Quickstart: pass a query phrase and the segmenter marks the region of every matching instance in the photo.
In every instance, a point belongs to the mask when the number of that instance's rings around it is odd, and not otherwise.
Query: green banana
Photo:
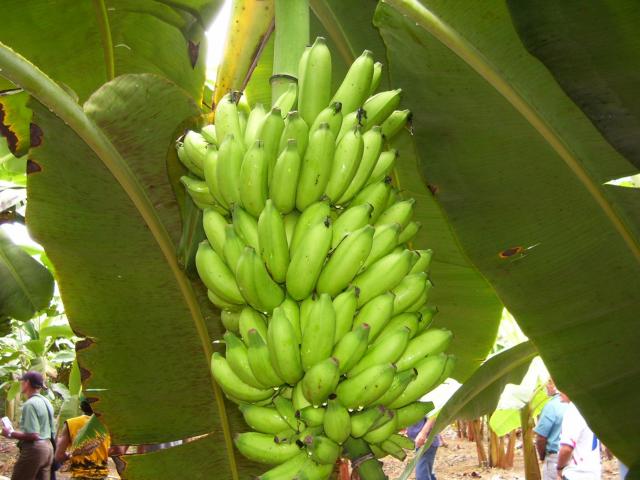
[[[424,283],[424,288],[422,292],[415,302],[408,306],[406,309],[407,312],[417,312],[421,310],[427,302],[430,290],[431,290],[432,284],[430,280],[426,279]]]
[[[267,160],[268,172],[268,180],[270,184],[272,178],[276,160],[279,152],[278,149],[280,141],[280,138],[284,129],[284,121],[279,108],[273,107],[269,113],[265,117],[258,133],[258,139],[263,141],[264,143],[265,156]]]
[[[409,250],[405,250],[398,252],[392,252],[374,263],[353,279],[352,285],[360,289],[360,294],[358,298],[358,305],[361,306],[373,298],[388,290],[393,289],[407,274],[411,268],[415,259],[415,254]]]
[[[393,381],[396,369],[394,365],[389,363],[376,365],[369,368],[356,375],[341,382],[336,389],[336,393],[342,404],[347,408],[357,408],[361,406],[366,406],[377,400],[389,387]]]
[[[272,180],[269,187],[270,197],[276,207],[281,213],[286,214],[292,211],[295,207],[297,185],[301,166],[301,160],[298,152],[297,141],[291,138],[282,152],[276,161],[273,171]]]
[[[373,343],[373,345],[377,345],[382,339],[391,334],[398,328],[405,327],[409,329],[409,334],[410,338],[413,338],[419,330],[419,324],[421,320],[421,315],[417,312],[406,312],[395,316],[390,320],[379,334]]]
[[[358,108],[357,110],[347,114],[343,117],[341,126],[337,135],[336,140],[336,144],[340,143],[343,137],[350,131],[358,127],[364,130],[365,125],[367,124],[366,113],[362,108]]]
[[[300,213],[294,210],[285,215],[283,219],[284,224],[287,237],[287,241],[290,249],[290,257],[292,254],[292,243],[294,235],[295,228],[300,217]]]
[[[273,403],[277,411],[280,415],[285,421],[290,428],[297,432],[302,425],[300,421],[296,415],[296,411],[290,399],[285,398],[281,395],[278,395],[273,398]]]
[[[335,390],[340,378],[338,360],[332,357],[330,357],[316,364],[308,370],[302,380],[302,391],[306,399],[314,406],[319,406],[326,401],[329,395]]]
[[[219,353],[215,352],[212,356],[211,363],[211,368],[213,376],[224,392],[228,395],[245,402],[252,402],[264,400],[272,396],[274,392],[270,389],[258,389],[248,385],[243,382],[237,377],[228,364],[225,358]]]
[[[248,336],[249,341],[248,352],[249,363],[254,376],[264,383],[274,387],[282,385],[284,381],[278,374],[274,368],[270,358],[270,353],[267,345],[256,329],[249,329]],[[273,390],[269,391],[273,394]]]
[[[366,203],[348,208],[340,214],[334,222],[332,243],[331,248],[335,249],[345,236],[369,224],[370,215],[373,208],[370,204]]]
[[[206,182],[187,176],[181,176],[180,181],[198,208],[203,210],[218,205],[215,199],[211,194]]]
[[[218,158],[216,174],[218,181],[218,186],[221,195],[227,205],[237,204],[240,199],[240,172],[244,154],[244,146],[239,138],[228,135],[221,143],[218,153]]]
[[[303,300],[300,304],[299,312],[301,333],[303,336],[307,324],[310,322],[310,313],[314,304],[317,302],[318,298],[317,294],[314,293]]]
[[[271,465],[278,465],[297,456],[300,452],[300,447],[295,443],[276,443],[273,435],[256,432],[244,432],[236,435],[234,442],[238,450],[247,458],[254,461]]]
[[[383,135],[388,142],[395,137],[402,129],[408,126],[411,131],[412,114],[410,110],[396,110],[390,114],[388,118],[381,125]]]
[[[268,158],[263,140],[257,140],[249,149],[245,155],[242,164],[240,172],[240,200],[242,205],[246,211],[256,218],[258,217],[263,208],[268,195]]]
[[[323,426],[326,436],[337,444],[342,444],[349,436],[351,432],[351,422],[349,412],[340,402],[335,395],[331,394],[329,397],[327,406],[323,421]]]
[[[397,286],[391,289],[395,296],[394,301],[394,315],[397,315],[403,312],[409,308],[416,302],[417,302],[425,290],[427,279],[427,274],[423,272],[419,273],[406,275]]]
[[[433,250],[427,249],[429,250],[416,250],[419,256],[418,259],[412,268],[409,273],[412,274],[422,272],[428,272],[433,254]]]
[[[204,160],[208,151],[209,145],[203,136],[193,131],[189,131],[177,145],[177,151],[179,159],[188,170],[199,177],[204,179],[203,167],[204,169]]]
[[[205,209],[203,213],[203,227],[208,241],[217,254],[222,257],[224,253],[223,254],[224,245],[226,240],[225,233],[225,227],[227,224],[226,219],[217,211],[213,209]]]
[[[420,230],[422,226],[421,222],[415,221],[410,221],[407,226],[403,229],[398,238],[398,244],[404,244],[412,241],[417,234]]]
[[[251,247],[258,251],[259,251],[259,240],[257,220],[240,207],[236,205],[233,210],[232,215],[232,220],[235,231],[240,237],[246,245]]]
[[[429,402],[422,402],[418,401],[409,404],[396,410],[396,414],[398,425],[398,429],[402,429],[414,424],[425,417],[434,407],[433,403]]]
[[[360,270],[371,249],[375,229],[371,225],[367,225],[347,235],[331,254],[327,262],[323,267],[317,282],[316,288],[319,293],[327,293],[334,297],[346,288]]]
[[[378,444],[382,442],[388,438],[394,433],[398,430],[397,423],[397,416],[393,410],[386,410],[385,415],[388,419],[383,425],[377,428],[373,429],[363,436],[364,440],[371,444]]]
[[[209,143],[215,146],[218,146],[218,138],[216,133],[215,124],[209,124],[202,127],[200,133],[205,139]]]
[[[311,459],[316,462],[323,465],[334,465],[340,454],[341,450],[340,446],[335,442],[329,438],[318,435],[316,436],[308,436],[303,440],[306,445],[308,451]]]
[[[372,209],[370,216],[370,223],[374,223],[381,214],[385,206],[390,190],[389,181],[385,180],[367,186],[359,192],[350,204],[352,207],[357,205],[366,204],[371,205]]]
[[[306,462],[295,477],[292,478],[295,480],[327,480],[331,474],[335,466],[334,464],[319,464],[309,457]]]
[[[253,373],[249,364],[247,349],[241,339],[231,332],[225,332],[224,337],[226,348],[225,357],[229,366],[241,381],[255,388],[264,389],[269,387],[258,380]]]
[[[323,123],[314,131],[310,135],[309,143],[302,162],[301,171],[298,182],[296,196],[296,206],[298,210],[302,211],[310,205],[320,199],[323,194],[330,176],[335,147],[334,142],[334,137],[329,128],[328,123]]]
[[[329,102],[331,86],[331,55],[329,50],[323,37],[318,37],[312,46],[305,58],[301,59],[301,64],[304,63],[299,70],[299,80],[298,109],[301,116],[308,125],[311,125],[318,114]]]
[[[289,297],[286,297],[285,299],[279,307],[281,308],[287,318],[293,327],[297,345],[301,343],[302,335],[301,329],[300,314],[298,303]]]
[[[378,444],[379,448],[387,454],[392,456],[400,461],[404,461],[407,455],[403,448],[391,440],[393,434]]]
[[[395,433],[389,437],[388,441],[392,442],[398,446],[404,449],[411,450],[415,449],[415,445],[413,440],[403,435]]]
[[[226,263],[229,268],[235,275],[237,271],[237,264],[239,259],[243,252],[246,245],[236,233],[233,225],[229,224],[225,226],[225,242],[223,250],[224,258]]]
[[[381,153],[383,146],[383,139],[380,126],[374,126],[362,135],[363,145],[363,150],[361,159],[356,172],[347,188],[337,201],[341,205],[349,201],[364,187],[372,172]]]
[[[268,326],[268,344],[270,348],[271,358],[275,368],[281,378],[290,385],[295,385],[302,377],[304,373],[302,367],[297,334],[296,330],[288,318],[282,307],[276,307],[273,311],[272,317]]]
[[[379,62],[375,62],[373,67],[373,71],[371,83],[369,91],[369,96],[372,96],[377,90],[381,82],[383,65]]]
[[[351,65],[340,86],[334,95],[331,102],[342,102],[345,113],[349,113],[355,110],[362,105],[369,94],[374,68],[373,53],[366,49]]]
[[[369,301],[360,309],[353,322],[354,328],[365,323],[370,326],[369,338],[369,342],[373,342],[390,320],[393,312],[393,307],[394,295],[390,292],[385,292]]]
[[[296,102],[297,96],[297,87],[296,83],[290,83],[284,93],[282,93],[274,103],[272,107],[278,108],[282,112],[282,116],[286,117],[287,115],[292,109]]]
[[[274,205],[271,199],[268,199],[258,221],[258,231],[260,250],[261,255],[271,275],[276,282],[281,283],[285,281],[287,271],[289,264],[289,251],[284,224],[281,215]]]
[[[249,346],[249,331],[253,329],[257,332],[262,339],[266,342],[267,338],[267,324],[263,315],[252,308],[247,306],[242,309],[239,315],[239,319],[238,320],[240,335],[246,345]]]
[[[238,112],[238,108],[237,104],[241,94],[240,92],[231,92],[223,97],[216,106],[215,113],[215,120],[216,134],[218,139],[225,139],[229,134],[233,135],[236,139],[242,139],[243,137]]]
[[[370,328],[368,324],[364,323],[359,325],[352,331],[345,334],[337,343],[334,349],[332,356],[339,360],[340,367],[340,373],[342,374],[347,372],[355,365],[359,362],[367,350]]]
[[[305,152],[307,147],[309,134],[309,128],[305,121],[302,119],[297,111],[291,111],[285,120],[284,129],[280,138],[279,152],[282,152],[286,147],[290,140],[295,140],[297,145],[297,150],[300,158],[303,158]]]
[[[366,184],[367,185],[378,183],[387,177],[393,169],[400,153],[394,149],[390,149],[382,152],[378,158],[374,168]]]
[[[306,450],[301,452],[257,477],[257,480],[281,480],[292,479],[308,461],[308,455]]]
[[[368,431],[372,429],[373,425],[384,416],[387,409],[380,405],[364,409],[351,415],[351,436],[355,438],[359,438],[365,435]]]
[[[373,366],[381,364],[392,363],[396,361],[402,354],[406,348],[409,341],[409,329],[405,327],[401,327],[374,346],[370,348],[358,363],[348,371],[348,376],[352,377],[365,370]]]
[[[394,380],[389,388],[376,402],[382,405],[388,405],[400,396],[411,382],[415,380],[417,373],[414,369],[409,369],[398,373],[394,376]]]
[[[309,371],[312,367],[330,356],[333,350],[335,330],[335,311],[329,295],[325,294],[321,294],[317,300],[313,302],[309,310],[309,319],[302,330],[302,341],[300,347],[300,355],[302,362],[302,366],[305,371]]]
[[[285,420],[278,412],[275,408],[259,406],[251,404],[243,404],[238,406],[243,416],[246,423],[253,429],[259,432],[264,433],[276,434],[287,429],[289,426]]]
[[[210,290],[208,290],[207,295],[210,301],[220,309],[227,309],[236,308],[239,306],[221,297]]]
[[[208,289],[223,299],[235,304],[243,304],[244,300],[241,294],[233,274],[226,265],[222,259],[211,247],[208,242],[204,241],[199,246],[196,255],[196,268],[201,279]]]
[[[301,421],[310,427],[315,427],[323,425],[325,413],[325,408],[319,407],[308,406],[298,411],[298,415]]]
[[[342,110],[342,103],[336,102],[323,109],[317,116],[309,129],[309,135],[313,134],[323,123],[327,123],[332,134],[333,134],[333,138],[337,138],[338,134],[340,131],[343,119]]]
[[[350,184],[358,169],[363,153],[364,145],[360,127],[356,127],[346,133],[337,145],[334,155],[329,179],[325,189],[325,194],[334,204],[341,197]]]
[[[399,105],[402,89],[395,89],[397,90],[384,91],[369,97],[362,106],[367,113],[367,126],[377,125],[381,125],[384,121],[394,110]]]
[[[375,226],[387,224],[399,224],[403,230],[411,220],[414,211],[415,203],[415,199],[411,198],[411,199],[399,202],[396,203],[382,213],[375,223]]]
[[[428,355],[436,355],[445,351],[450,344],[453,337],[452,331],[446,329],[427,329],[410,341],[404,353],[398,360],[396,364],[400,371],[414,367],[417,363]]]
[[[293,389],[292,396],[292,402],[294,407],[298,412],[308,407],[312,406],[305,396],[303,390],[302,382],[298,382]]]
[[[236,310],[226,309],[221,310],[221,321],[225,329],[235,333],[239,333],[239,318],[240,312]]]
[[[357,307],[356,288],[350,288],[335,297],[333,301],[333,304],[336,315],[336,323],[334,341],[335,345],[352,329],[353,323],[353,318]]]
[[[330,216],[331,210],[329,204],[325,201],[320,201],[311,205],[302,212],[297,219],[290,243],[290,254],[292,258],[301,243],[304,237],[312,226],[324,221],[328,217]]]
[[[254,145],[258,138],[258,134],[262,125],[264,118],[267,114],[266,110],[262,104],[256,104],[251,111],[248,117],[244,135],[244,144],[247,149]]]
[[[286,286],[288,291],[292,298],[299,301],[309,296],[315,287],[323,265],[330,248],[332,233],[332,225],[328,217],[322,222],[317,223],[309,228],[302,238],[300,247],[294,250],[286,276]]]
[[[400,201],[400,193],[398,189],[392,186],[392,187],[389,194],[386,205],[384,209],[385,211],[396,203]]]
[[[386,224],[376,227],[370,253],[363,265],[363,268],[367,268],[378,260],[387,255],[397,247],[401,226],[397,224]]]
[[[238,261],[236,275],[238,286],[243,297],[251,306],[260,311],[266,312],[270,312],[276,307],[281,304],[285,297],[284,291],[271,277],[267,271],[265,265],[256,252],[252,247],[247,246]]]
[[[433,318],[438,312],[437,307],[426,306],[421,309],[417,312],[421,317],[418,324],[418,328],[417,332],[423,331],[430,327],[433,322]]]
[[[399,397],[390,404],[388,407],[396,409],[407,405],[419,399],[427,392],[437,385],[437,383],[444,371],[448,358],[444,353],[428,356],[413,365],[417,372],[417,376],[415,380],[411,382]]]

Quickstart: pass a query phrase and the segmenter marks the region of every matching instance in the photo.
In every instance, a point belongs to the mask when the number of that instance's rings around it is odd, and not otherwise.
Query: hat
[[[36,371],[28,371],[21,376],[20,380],[28,381],[32,388],[42,388],[44,385],[44,380],[42,374]]]

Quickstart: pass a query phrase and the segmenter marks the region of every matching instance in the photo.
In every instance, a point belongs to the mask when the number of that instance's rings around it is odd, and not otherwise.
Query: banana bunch
[[[354,61],[337,91],[331,96],[331,55],[323,39],[319,37],[300,59],[298,88],[291,86],[268,111],[260,104],[251,109],[234,92],[224,97],[216,107],[215,124],[204,127],[200,133],[189,131],[177,144],[179,158],[191,173],[181,180],[195,204],[203,210],[203,226],[207,239],[199,247],[194,262],[211,300],[222,312],[226,354],[215,353],[211,361],[212,373],[227,397],[238,405],[251,431],[237,435],[235,445],[246,458],[274,466],[259,479],[328,478],[348,438],[364,439],[376,456],[404,457],[404,450],[414,446],[397,432],[425,416],[429,407],[418,400],[451,374],[455,360],[445,353],[453,335],[447,329],[429,328],[436,310],[427,304],[431,285],[428,274],[432,251],[409,248],[421,225],[412,218],[416,201],[402,198],[390,177],[399,153],[389,146],[395,135],[410,124],[411,112],[399,109],[400,89],[376,93],[382,71],[368,50]]]

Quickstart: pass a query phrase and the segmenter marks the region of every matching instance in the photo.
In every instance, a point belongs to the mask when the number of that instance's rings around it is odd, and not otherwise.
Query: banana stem
[[[275,20],[276,26],[275,30],[273,72],[271,79],[272,95],[273,102],[283,93],[291,83],[297,83],[297,73],[299,60],[306,46],[309,42],[309,0],[275,0]]]

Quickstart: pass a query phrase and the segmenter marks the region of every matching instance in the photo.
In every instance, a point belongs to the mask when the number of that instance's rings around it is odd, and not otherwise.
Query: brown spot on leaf
[[[190,60],[192,68],[195,68],[199,55],[199,53],[200,43],[195,43],[189,39],[188,44],[188,53]]]
[[[30,147],[37,147],[42,144],[43,134],[42,129],[38,125],[34,123],[30,123]]]
[[[499,253],[499,257],[503,259],[506,259],[518,254],[521,254],[524,250],[524,248],[520,246],[516,246],[518,247],[513,247],[506,249],[503,251]]]
[[[439,189],[440,188],[436,185],[432,184],[427,184],[427,187],[433,196],[434,196],[438,193]]]
[[[81,380],[83,383],[91,377],[91,373],[88,369],[81,367],[79,367],[80,370]]]
[[[95,343],[92,339],[88,338],[84,338],[84,339],[77,342],[76,345],[76,351],[78,352],[89,347],[94,343]]]
[[[42,171],[42,167],[36,162],[30,159],[27,160],[26,171],[27,175],[35,173]]]

